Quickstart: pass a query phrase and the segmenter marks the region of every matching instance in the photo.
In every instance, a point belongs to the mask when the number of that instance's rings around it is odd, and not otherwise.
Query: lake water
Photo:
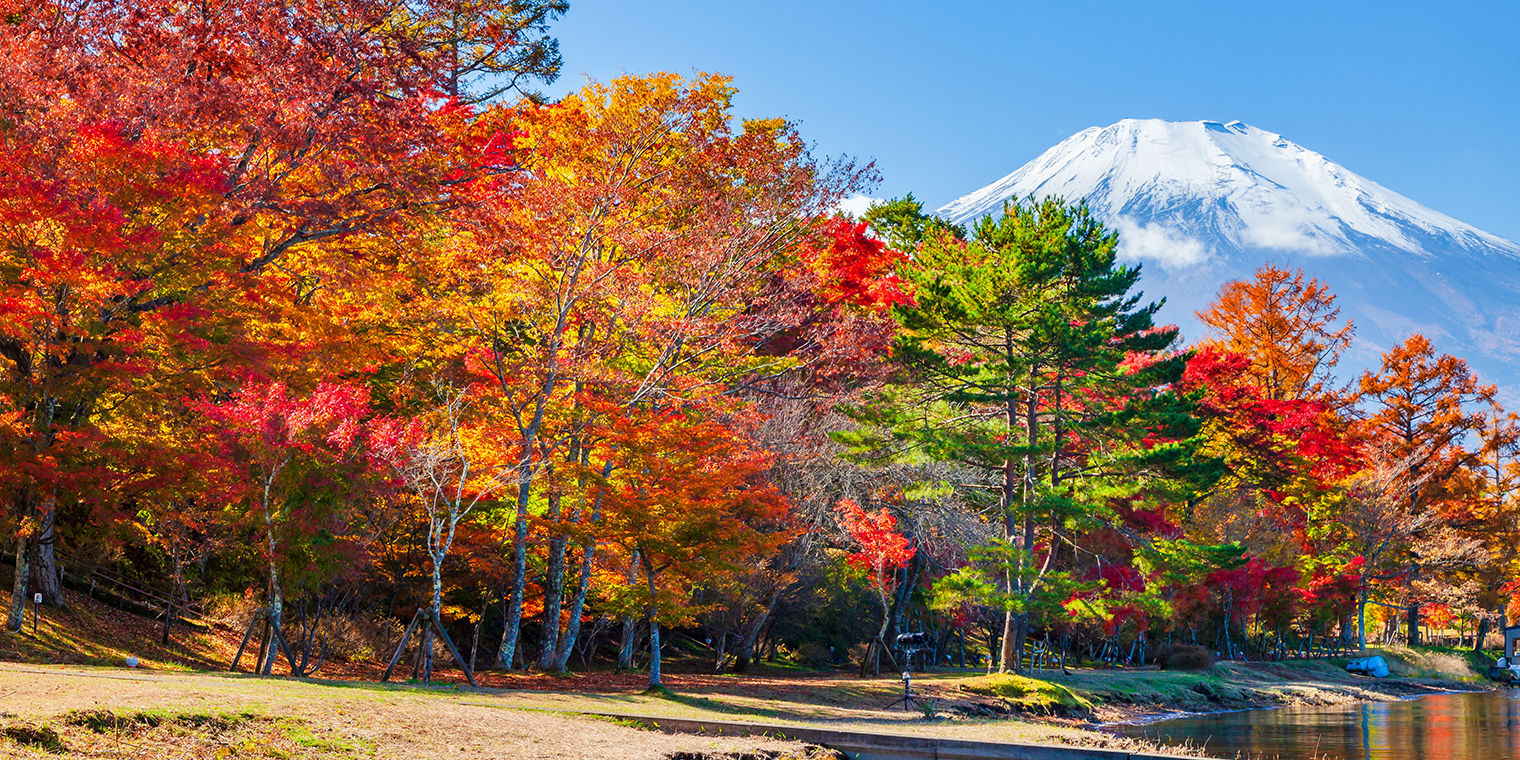
[[[1332,758],[1339,760],[1520,760],[1520,690],[1428,696],[1405,701],[1319,707],[1293,707],[1253,710],[1168,720],[1148,725],[1122,727],[1121,733],[1148,738],[1170,744],[1189,743],[1218,758],[1244,757],[1289,760]]]

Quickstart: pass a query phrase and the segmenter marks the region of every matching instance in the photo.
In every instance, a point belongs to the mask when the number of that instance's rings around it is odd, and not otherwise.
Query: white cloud
[[[857,193],[852,195],[838,203],[833,210],[847,213],[856,218],[860,217],[873,206],[884,202],[884,200]]]
[[[1335,232],[1339,225],[1328,213],[1291,204],[1279,204],[1266,213],[1252,213],[1242,208],[1241,216],[1245,224],[1241,232],[1241,242],[1249,246],[1314,255],[1334,255],[1342,251],[1332,240],[1338,237]]]
[[[1188,268],[1204,263],[1213,253],[1212,249],[1203,242],[1157,223],[1139,224],[1132,218],[1120,217],[1114,226],[1120,237],[1118,253],[1121,258],[1141,260],[1145,259],[1154,260],[1169,270]]]

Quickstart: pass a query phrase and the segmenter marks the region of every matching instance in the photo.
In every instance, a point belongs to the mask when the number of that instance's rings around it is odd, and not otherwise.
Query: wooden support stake
[[[442,638],[451,654],[464,672],[470,685],[478,688],[478,684],[473,674],[472,670],[466,662],[461,656],[455,645],[438,620],[429,614],[429,618],[438,633]]]
[[[394,668],[402,655],[405,647],[408,641],[412,635],[418,623],[423,610],[419,609],[415,614],[405,631],[402,638],[388,664],[382,676],[382,682],[388,681]]]
[[[280,650],[284,652],[290,667],[290,674],[297,677],[298,673],[295,663],[295,660],[289,648],[284,639],[279,625],[274,623],[273,628],[274,638]]]
[[[260,615],[256,613],[251,620],[246,630],[236,654],[229,667],[229,672],[235,672],[238,666],[239,661],[245,650],[260,619]]]
[[[256,674],[263,675],[269,674],[266,665],[266,658],[268,654],[268,647],[271,645],[270,626],[267,614],[261,615],[263,621],[257,665],[254,671]]]
[[[420,680],[421,676],[423,663],[426,656],[425,650],[430,648],[431,642],[427,639],[427,635],[420,629],[417,634],[419,641],[419,646],[414,656],[413,669],[411,675],[411,680],[415,682]]]

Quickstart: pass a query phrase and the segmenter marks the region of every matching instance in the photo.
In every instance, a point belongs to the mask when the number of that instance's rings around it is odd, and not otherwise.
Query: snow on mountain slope
[[[1381,352],[1414,331],[1426,333],[1440,349],[1466,358],[1487,380],[1506,386],[1506,396],[1520,399],[1520,245],[1472,227],[1389,190],[1277,135],[1240,123],[1125,120],[1105,128],[1090,128],[1069,138],[1011,174],[940,209],[937,214],[961,224],[1001,210],[1005,199],[1050,196],[1083,199],[1121,235],[1121,256],[1145,263],[1141,287],[1153,298],[1167,297],[1160,318],[1181,325],[1186,338],[1203,334],[1193,312],[1207,306],[1225,281],[1248,277],[1264,261],[1300,268],[1332,286],[1345,316],[1357,323],[1358,342],[1342,365],[1346,377],[1375,365]]]

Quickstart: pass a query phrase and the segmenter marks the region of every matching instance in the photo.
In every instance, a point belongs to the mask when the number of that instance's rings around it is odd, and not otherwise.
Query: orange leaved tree
[[[797,263],[791,251],[821,224],[825,210],[866,175],[850,166],[832,167],[814,160],[792,124],[775,118],[736,122],[731,113],[734,90],[724,76],[656,74],[591,85],[548,107],[529,103],[484,112],[470,126],[481,159],[511,168],[456,188],[472,202],[451,216],[435,267],[423,273],[428,285],[425,304],[441,325],[439,333],[461,338],[450,350],[467,355],[472,368],[495,388],[501,422],[514,433],[503,445],[518,464],[511,547],[514,577],[498,661],[509,668],[515,659],[527,577],[530,506],[545,489],[538,481],[552,460],[584,461],[586,416],[573,412],[578,391],[594,387],[625,410],[665,395],[683,395],[698,382],[713,385],[730,381],[751,368],[763,325],[754,325],[758,296],[777,269]],[[561,670],[575,632],[548,625],[542,664]],[[562,566],[567,532],[550,520],[550,568]],[[595,545],[586,542],[576,598],[581,598]],[[547,594],[559,597],[566,573],[554,572]]]
[[[625,591],[649,619],[651,642],[649,689],[661,689],[660,625],[686,621],[693,612],[688,599],[692,588],[734,569],[747,558],[768,554],[787,538],[787,500],[762,477],[771,458],[747,445],[738,430],[686,410],[637,412],[613,418],[604,442],[611,470],[602,487],[603,517],[600,534],[632,556],[643,584],[633,580]]]
[[[1355,330],[1351,322],[1338,323],[1340,310],[1327,286],[1299,270],[1292,272],[1269,263],[1258,269],[1251,280],[1228,281],[1210,306],[1196,315],[1209,329],[1208,341],[1227,352],[1250,358],[1246,373],[1247,381],[1261,389],[1264,399],[1282,401],[1322,397],[1342,352],[1351,342]]]

